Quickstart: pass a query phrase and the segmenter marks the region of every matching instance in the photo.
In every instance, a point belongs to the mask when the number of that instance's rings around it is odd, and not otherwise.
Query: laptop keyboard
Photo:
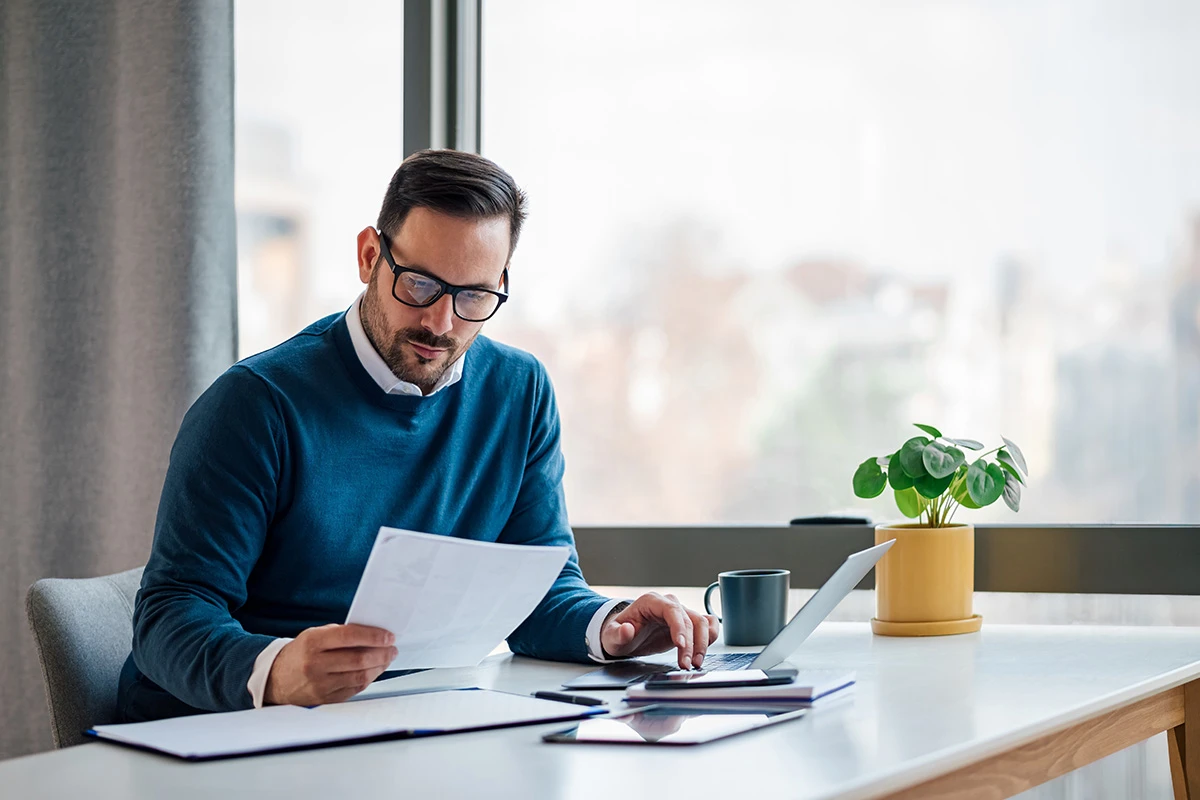
[[[754,652],[749,653],[706,654],[702,666],[703,670],[733,670],[747,668],[760,653]]]
[[[722,670],[735,670],[747,668],[759,654],[755,652],[748,653],[738,653],[706,654],[701,669],[705,671]],[[653,664],[647,673],[638,675],[630,680],[630,685],[647,681],[651,675],[677,670],[677,666],[673,664]]]
[[[633,659],[608,664],[600,669],[578,676],[562,684],[565,689],[617,689],[645,681],[651,676],[679,669],[674,663],[649,662]],[[755,652],[733,653],[707,654],[701,668],[707,670],[735,670],[747,668],[759,654]]]

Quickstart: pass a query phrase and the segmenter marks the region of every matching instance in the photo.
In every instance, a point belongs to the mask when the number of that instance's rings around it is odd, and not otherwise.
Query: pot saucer
[[[874,634],[889,636],[928,636],[951,635],[976,632],[981,629],[982,619],[981,615],[976,614],[968,618],[955,620],[934,621],[900,622],[887,621],[871,618],[871,626]]]

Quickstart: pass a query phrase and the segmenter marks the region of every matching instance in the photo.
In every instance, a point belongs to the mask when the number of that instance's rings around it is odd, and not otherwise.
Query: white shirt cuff
[[[290,638],[277,638],[263,649],[256,658],[251,676],[248,681],[247,687],[251,695],[254,708],[262,708],[264,704],[266,684],[273,664],[278,654],[284,646],[294,640]]]
[[[629,601],[618,599],[611,599],[596,611],[587,628],[585,642],[587,646],[589,658],[598,663],[611,663],[625,659],[615,659],[605,658],[601,643],[601,630],[606,617],[614,607],[620,603]]]

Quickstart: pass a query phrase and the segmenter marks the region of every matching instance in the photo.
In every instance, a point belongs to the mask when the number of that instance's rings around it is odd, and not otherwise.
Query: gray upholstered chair
[[[143,567],[90,579],[45,579],[37,581],[27,593],[26,610],[39,653],[55,745],[60,748],[86,742],[84,731],[93,725],[115,721],[118,678],[124,662],[131,651],[134,598],[139,587]]]

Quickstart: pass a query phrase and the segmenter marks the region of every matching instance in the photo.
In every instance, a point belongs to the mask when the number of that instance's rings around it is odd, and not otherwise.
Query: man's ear
[[[358,265],[361,283],[369,284],[374,273],[375,266],[381,255],[381,243],[377,231],[369,226],[360,231],[357,237],[357,245]]]

